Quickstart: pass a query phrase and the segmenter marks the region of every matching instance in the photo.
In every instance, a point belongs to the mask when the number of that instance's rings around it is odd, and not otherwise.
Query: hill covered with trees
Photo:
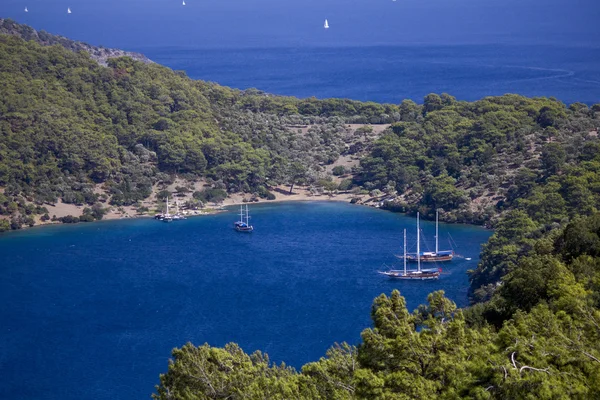
[[[461,102],[448,95],[428,95],[421,106],[407,99],[398,105],[369,103],[340,99],[317,100],[267,95],[257,90],[241,91],[187,78],[185,74],[154,64],[146,64],[127,57],[106,59],[107,66],[98,65],[90,55],[98,48],[33,30],[8,20],[1,20],[0,41],[0,181],[2,229],[35,223],[44,212],[44,205],[59,201],[100,209],[100,205],[126,206],[138,204],[178,176],[190,182],[204,179],[214,189],[269,197],[269,188],[279,184],[305,184],[336,190],[338,183],[331,174],[351,174],[339,188],[369,195],[390,210],[420,212],[430,218],[438,208],[444,221],[494,225],[500,216],[513,209],[524,210],[537,224],[563,223],[576,215],[588,215],[598,207],[596,161],[599,146],[600,105],[573,104],[568,107],[554,99],[539,98],[531,99],[516,95],[486,98],[475,102]],[[350,170],[328,168],[343,156],[361,160]],[[369,125],[389,124],[382,134],[373,134]]]
[[[267,186],[276,184],[315,183],[327,177],[325,167],[349,149],[356,135],[346,124],[346,120],[370,122],[391,119],[385,113],[396,107],[342,100],[321,101],[271,97],[255,90],[241,91],[189,79],[185,75],[155,64],[146,64],[127,57],[108,60],[108,67],[100,66],[84,51],[71,52],[60,45],[43,46],[34,41],[25,41],[12,35],[0,35],[0,159],[0,217],[0,230],[32,223],[44,212],[44,205],[59,201],[91,207],[100,204],[119,206],[136,204],[151,195],[153,186],[170,182],[177,176],[189,181],[205,179],[211,188],[233,192],[246,192],[268,197]]]
[[[588,215],[600,206],[597,188],[600,182],[597,174],[600,145],[598,130],[600,126],[600,103],[591,107],[577,102],[567,107],[556,99],[540,98],[531,99],[516,95],[486,98],[475,102],[459,102],[450,96],[431,94],[426,97],[422,107],[409,100],[400,103],[400,122],[392,124],[386,134],[375,143],[368,157],[363,158],[356,181],[370,191],[375,188],[394,193],[398,193],[398,197],[388,203],[389,208],[410,211],[432,216],[437,208],[442,211],[442,218],[450,222],[493,223],[496,218],[508,210],[523,209],[534,221],[547,224],[564,221],[577,215]]]
[[[107,65],[108,59],[126,56],[138,61],[146,63],[153,62],[140,53],[129,52],[121,50],[94,46],[81,42],[72,40],[62,36],[54,35],[44,31],[38,31],[26,25],[19,24],[12,20],[0,18],[0,34],[12,35],[23,39],[27,41],[34,41],[45,46],[58,45],[74,52],[86,52],[95,60],[102,65]]]

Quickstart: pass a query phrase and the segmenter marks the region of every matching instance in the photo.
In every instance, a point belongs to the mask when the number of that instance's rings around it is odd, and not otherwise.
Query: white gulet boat
[[[379,271],[380,274],[385,275],[391,278],[409,280],[431,280],[438,279],[441,272],[441,268],[437,269],[421,269],[420,237],[420,232],[419,213],[417,213],[417,253],[416,251],[417,270],[407,270],[407,262],[409,258],[406,248],[406,229],[404,229],[404,235],[403,258],[404,266],[403,270],[397,270]]]
[[[429,252],[420,252],[420,263],[441,262],[445,262],[452,261],[455,255],[453,250],[439,250],[439,213],[436,209],[436,224],[435,247],[435,252],[427,251]],[[409,254],[402,256],[396,256],[400,259],[407,259],[409,262],[416,263],[418,260],[417,254]]]
[[[234,223],[234,229],[239,232],[242,232],[249,233],[253,231],[253,226],[249,224],[248,204],[247,206],[246,204],[245,211],[245,221],[244,218],[244,209],[242,205],[240,207],[240,220]]]

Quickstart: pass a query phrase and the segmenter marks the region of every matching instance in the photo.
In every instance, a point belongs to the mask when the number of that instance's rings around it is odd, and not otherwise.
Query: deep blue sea
[[[426,94],[447,92],[461,100],[476,100],[486,96],[516,93],[528,96],[553,96],[566,103],[581,102],[591,104],[600,102],[600,6],[597,0],[433,0],[429,1],[415,0],[310,0],[294,1],[272,0],[186,0],[186,7],[178,0],[1,0],[0,18],[8,17],[36,28],[93,44],[142,52],[155,61],[177,70],[184,70],[191,77],[243,89],[254,87],[270,93],[302,97],[339,98],[396,103],[408,98],[420,103]],[[322,29],[326,17],[331,29]]]
[[[514,93],[532,97],[539,96],[555,97],[566,103],[580,102],[591,104],[600,103],[600,48],[553,46],[486,45],[413,46],[323,47],[220,49],[201,49],[190,47],[141,47],[137,49],[156,62],[177,70],[183,70],[192,78],[213,81],[223,85],[242,89],[255,88],[271,93],[301,97],[334,98],[348,98],[357,100],[396,103],[408,98],[420,103],[426,94],[447,92],[461,100],[473,101],[487,96]]]
[[[317,202],[257,205],[250,207],[255,233],[243,235],[232,230],[235,211],[166,224],[149,219],[111,221],[88,224],[53,226],[0,235],[0,377],[0,399],[142,399],[150,396],[161,372],[166,372],[171,350],[188,342],[221,346],[231,341],[239,343],[246,351],[265,350],[273,360],[297,367],[321,357],[334,342],[358,343],[361,331],[370,325],[370,307],[374,297],[398,288],[406,298],[411,311],[425,301],[429,292],[442,289],[460,306],[467,305],[467,269],[475,267],[481,245],[492,233],[481,228],[461,225],[440,225],[440,238],[453,238],[457,252],[474,260],[457,260],[443,265],[445,274],[436,282],[398,282],[377,274],[377,270],[396,263],[393,254],[402,252],[402,230],[407,227],[412,247],[416,221],[401,215],[350,204]],[[424,235],[433,246],[434,223],[424,222]],[[449,247],[443,239],[441,247]]]

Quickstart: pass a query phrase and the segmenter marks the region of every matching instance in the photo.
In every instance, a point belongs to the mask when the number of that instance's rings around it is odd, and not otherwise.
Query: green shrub
[[[79,218],[71,215],[67,215],[67,216],[59,218],[58,219],[60,222],[69,224],[72,223],[77,223],[81,220]]]
[[[340,176],[346,174],[346,170],[344,166],[337,166],[332,169],[332,174],[335,176]]]
[[[79,217],[79,222],[94,222],[95,220],[95,218],[90,214],[84,214]]]
[[[202,201],[203,203],[212,202],[217,203],[221,202],[227,198],[227,193],[224,189],[208,188],[201,191],[197,191],[193,193],[193,197],[198,200]]]

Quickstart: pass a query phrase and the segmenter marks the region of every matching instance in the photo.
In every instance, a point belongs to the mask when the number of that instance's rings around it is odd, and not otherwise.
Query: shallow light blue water
[[[437,282],[397,282],[378,275],[375,271],[394,262],[393,253],[401,251],[402,229],[407,227],[414,239],[414,220],[398,214],[341,203],[289,203],[250,206],[255,233],[243,235],[232,230],[235,212],[180,221],[167,224],[148,219],[112,221],[84,225],[44,227],[0,236],[0,377],[0,399],[141,399],[150,396],[161,372],[165,372],[171,349],[188,342],[221,346],[230,341],[237,342],[248,352],[259,349],[268,353],[272,360],[298,366],[321,357],[334,342],[358,343],[360,331],[370,325],[369,310],[374,297],[400,288],[411,310],[426,300],[427,293],[441,288],[460,305],[465,305],[468,283],[464,270],[475,267],[480,246],[492,232],[469,226],[441,226],[441,238],[450,233],[459,246],[457,250],[473,261],[458,260],[443,266],[446,273]],[[433,238],[434,224],[423,223],[424,237]]]

